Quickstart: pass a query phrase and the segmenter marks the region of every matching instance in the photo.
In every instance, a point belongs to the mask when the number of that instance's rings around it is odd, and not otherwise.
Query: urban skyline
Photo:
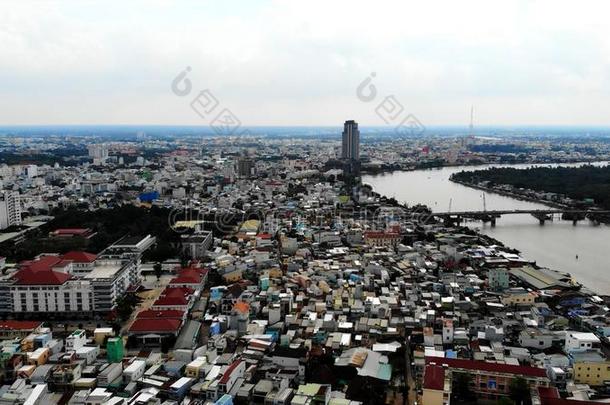
[[[610,402],[610,115],[610,46],[609,3],[601,1],[519,0],[508,2],[397,1],[183,0],[53,0],[38,2],[6,0],[0,18],[0,305],[0,405],[598,405]]]

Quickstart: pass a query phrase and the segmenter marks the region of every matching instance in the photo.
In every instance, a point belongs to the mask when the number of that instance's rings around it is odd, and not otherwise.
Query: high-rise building
[[[254,174],[255,163],[253,159],[248,157],[242,156],[237,159],[236,166],[236,172],[239,178],[248,178]]]
[[[18,192],[5,191],[5,192],[0,193],[0,229],[4,229],[14,225],[21,225],[21,212],[20,201]]]
[[[93,165],[101,165],[105,164],[109,156],[108,146],[104,144],[93,144],[88,146],[88,151],[89,157],[93,158]]]
[[[360,150],[359,148],[360,136],[358,128],[358,124],[354,120],[349,120],[344,123],[344,129],[342,135],[342,159],[356,160],[360,160]]]
[[[38,169],[36,165],[28,165],[26,168],[27,176],[30,178],[36,177],[38,174]]]

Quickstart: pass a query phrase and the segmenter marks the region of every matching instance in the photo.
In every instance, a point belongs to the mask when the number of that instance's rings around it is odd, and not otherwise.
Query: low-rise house
[[[548,349],[552,346],[554,339],[554,335],[546,331],[541,330],[533,328],[528,328],[520,332],[519,337],[519,343],[521,347],[540,350]]]
[[[588,332],[584,332],[566,331],[565,338],[565,344],[564,348],[567,353],[575,351],[585,351],[593,349],[599,349],[600,345],[600,340],[595,334]]]

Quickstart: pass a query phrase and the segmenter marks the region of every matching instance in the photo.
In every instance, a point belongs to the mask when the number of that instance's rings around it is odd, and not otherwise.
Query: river
[[[602,294],[610,295],[610,226],[606,225],[595,226],[587,220],[581,221],[575,226],[569,221],[562,221],[555,217],[554,221],[547,221],[542,227],[532,215],[506,215],[498,219],[495,227],[479,222],[466,222],[467,225],[502,242],[507,246],[518,249],[526,259],[535,260],[538,265],[570,273],[578,281],[592,290]],[[483,210],[485,201],[487,210],[502,209],[543,209],[548,207],[543,204],[520,200],[498,194],[486,192],[454,183],[449,180],[451,174],[464,170],[477,170],[493,166],[459,166],[434,169],[399,172],[363,176],[362,181],[371,185],[376,192],[410,205],[420,203],[425,204],[437,212],[477,210]],[[524,168],[532,165],[512,165],[511,167]]]

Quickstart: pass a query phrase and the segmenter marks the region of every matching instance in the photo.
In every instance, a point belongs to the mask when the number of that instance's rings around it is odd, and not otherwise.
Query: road
[[[413,377],[412,367],[411,352],[409,339],[407,339],[405,351],[405,381],[408,387],[408,401],[409,405],[422,404],[417,393],[416,381]]]

